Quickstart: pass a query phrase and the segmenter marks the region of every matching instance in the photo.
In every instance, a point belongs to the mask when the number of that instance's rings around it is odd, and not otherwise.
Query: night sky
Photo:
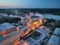
[[[60,0],[0,0],[0,7],[1,7],[5,8],[3,7],[11,8],[9,7],[14,8],[60,8]]]

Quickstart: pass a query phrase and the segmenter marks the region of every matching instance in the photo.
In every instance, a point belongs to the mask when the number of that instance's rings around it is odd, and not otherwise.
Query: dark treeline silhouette
[[[19,12],[27,12],[28,14],[29,11],[33,12],[46,13],[51,13],[60,15],[60,9],[52,8],[14,8],[10,9],[0,9],[0,13],[2,13],[13,14],[13,11],[11,10],[17,10]]]
[[[0,23],[8,22],[9,23],[18,23],[16,22],[21,21],[21,18],[10,18],[6,17],[8,18],[0,18]]]

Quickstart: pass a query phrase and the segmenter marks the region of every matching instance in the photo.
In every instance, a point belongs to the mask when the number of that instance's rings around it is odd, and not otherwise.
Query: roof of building
[[[21,30],[25,31],[25,29],[26,31],[28,27],[24,26],[20,28],[22,29]]]
[[[7,23],[4,23],[0,24],[0,31],[5,31],[3,30],[9,29],[15,26],[11,25],[13,24]]]
[[[60,34],[60,28],[56,28],[53,34]]]
[[[59,39],[59,37],[52,35],[49,41],[48,40],[48,45],[51,45],[49,44],[54,45],[58,45]]]

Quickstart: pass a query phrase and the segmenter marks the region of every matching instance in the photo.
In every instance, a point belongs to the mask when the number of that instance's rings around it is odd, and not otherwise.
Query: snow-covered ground
[[[60,20],[60,16],[59,15],[47,14],[42,14],[44,18],[47,18],[51,19],[51,18],[56,20]]]

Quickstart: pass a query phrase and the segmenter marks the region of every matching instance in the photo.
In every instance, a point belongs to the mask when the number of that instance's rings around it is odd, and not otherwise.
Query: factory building
[[[0,45],[15,45],[16,44],[17,45],[19,41],[19,37],[20,39],[19,35],[20,35],[16,28],[16,27],[9,23],[4,23],[0,24]]]
[[[56,28],[53,34],[47,44],[48,45],[60,45],[60,28]]]

